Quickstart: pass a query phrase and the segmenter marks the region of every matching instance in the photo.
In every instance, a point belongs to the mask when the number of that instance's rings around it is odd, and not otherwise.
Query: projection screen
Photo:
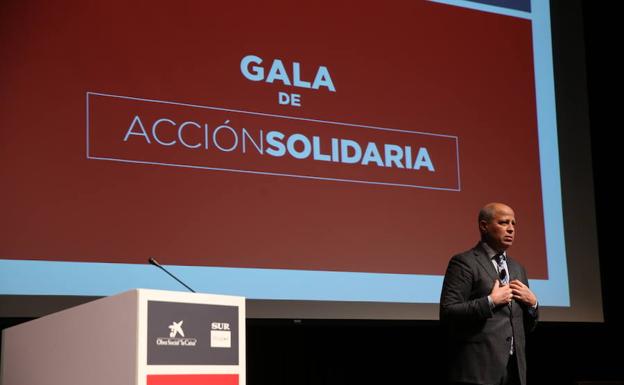
[[[551,4],[546,1],[439,1],[284,2],[66,2],[62,8],[45,1],[9,1],[0,6],[0,40],[5,56],[0,66],[2,218],[0,222],[0,291],[4,316],[33,316],[53,307],[136,288],[185,289],[146,261],[153,257],[197,291],[246,296],[249,317],[270,318],[436,319],[443,274],[450,256],[474,246],[478,239],[476,213],[486,202],[503,201],[515,209],[519,233],[510,253],[525,266],[546,320],[602,321],[584,76],[582,28],[578,3]],[[556,92],[564,85],[574,90],[571,94]],[[556,41],[564,32],[570,44]]]

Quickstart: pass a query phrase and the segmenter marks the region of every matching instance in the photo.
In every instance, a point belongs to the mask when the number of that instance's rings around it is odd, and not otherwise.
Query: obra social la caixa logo
[[[158,337],[156,340],[156,344],[160,346],[197,346],[197,338],[190,338],[186,337],[184,331],[182,327],[184,321],[182,320],[177,322],[173,321],[171,325],[167,326],[170,330],[169,337]]]
[[[198,340],[195,338],[186,337],[182,326],[184,321],[182,320],[177,322],[173,321],[168,327],[170,330],[169,337],[158,337],[155,343],[159,346],[177,346],[190,347],[197,346]],[[231,332],[229,323],[221,322],[211,322],[211,335],[210,346],[216,348],[231,348]]]

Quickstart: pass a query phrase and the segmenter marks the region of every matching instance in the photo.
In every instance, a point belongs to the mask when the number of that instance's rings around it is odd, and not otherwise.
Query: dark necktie
[[[504,254],[495,254],[494,258],[498,266],[499,278],[501,285],[507,285],[509,282],[509,276],[504,264],[505,258]],[[510,349],[509,353],[511,356],[514,352],[514,342],[513,344],[514,338],[512,334],[511,338]],[[512,307],[511,302],[507,305],[511,311]],[[510,312],[510,321],[512,316]],[[512,329],[513,331],[513,326]]]
[[[504,264],[505,258],[504,254],[496,254],[494,258],[497,263],[498,267],[499,278],[502,285],[505,285],[509,283],[509,277],[506,269]]]

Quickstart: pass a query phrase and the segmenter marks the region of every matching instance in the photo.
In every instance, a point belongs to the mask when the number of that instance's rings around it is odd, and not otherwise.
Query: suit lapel
[[[515,262],[507,255],[507,259],[506,259],[508,271],[509,271],[509,282],[511,283],[513,280],[518,279],[519,276],[517,266]],[[510,310],[513,315],[514,310],[518,305],[519,307],[519,302],[517,302],[514,298],[510,304]]]
[[[494,280],[498,279],[498,275],[496,270],[492,262],[483,248],[480,243],[473,249],[477,260]]]
[[[520,275],[518,269],[518,267],[514,260],[512,260],[508,255],[507,258],[507,264],[509,272],[509,282],[510,282],[516,279],[519,279]]]

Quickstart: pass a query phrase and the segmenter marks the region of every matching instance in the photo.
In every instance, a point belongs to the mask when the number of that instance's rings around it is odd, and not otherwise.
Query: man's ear
[[[487,221],[483,220],[480,220],[479,223],[479,230],[482,236],[488,232],[486,231],[487,225]]]

